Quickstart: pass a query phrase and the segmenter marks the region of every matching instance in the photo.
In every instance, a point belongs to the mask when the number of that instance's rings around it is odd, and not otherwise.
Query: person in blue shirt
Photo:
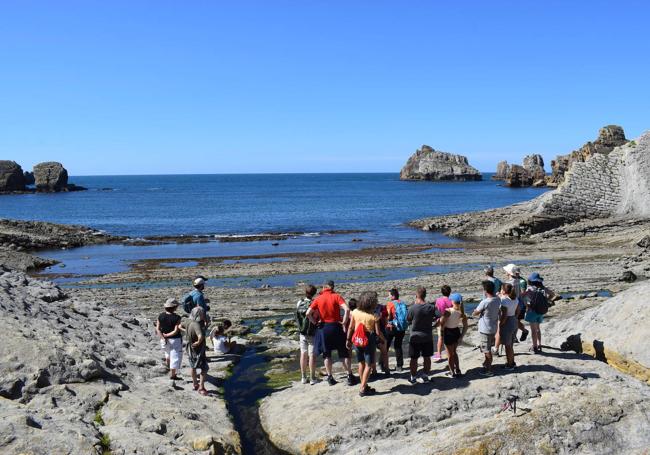
[[[193,282],[194,290],[190,294],[193,303],[192,307],[201,307],[204,311],[207,318],[207,314],[210,309],[208,304],[210,300],[205,298],[203,293],[207,279],[205,277],[199,276]]]

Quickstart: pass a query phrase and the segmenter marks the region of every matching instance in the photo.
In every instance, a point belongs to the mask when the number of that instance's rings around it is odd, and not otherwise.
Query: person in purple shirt
[[[453,304],[449,297],[451,293],[451,288],[447,285],[443,285],[441,288],[441,292],[442,296],[436,299],[435,304],[437,315],[438,317],[442,317],[446,310],[453,307]],[[441,361],[442,357],[441,358],[443,343],[442,329],[438,325],[437,332],[438,336],[437,343],[437,350],[433,357],[433,361],[437,362]]]

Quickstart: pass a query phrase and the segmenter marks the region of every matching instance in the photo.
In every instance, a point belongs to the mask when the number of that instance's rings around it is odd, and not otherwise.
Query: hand
[[[347,339],[346,344],[347,349],[351,349],[352,348],[352,344],[350,340],[348,340]]]

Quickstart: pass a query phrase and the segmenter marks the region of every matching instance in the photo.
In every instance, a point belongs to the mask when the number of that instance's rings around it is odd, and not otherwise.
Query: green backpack
[[[309,319],[306,315],[306,313],[309,308],[311,304],[311,300],[306,298],[299,300],[297,305],[296,314],[296,320],[298,325],[299,333],[303,335],[309,336],[313,336],[316,331],[316,327]]]

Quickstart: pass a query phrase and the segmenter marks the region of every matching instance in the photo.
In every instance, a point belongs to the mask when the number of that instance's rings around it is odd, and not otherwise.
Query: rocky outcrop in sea
[[[20,165],[14,161],[4,160],[0,160],[0,192],[6,192],[23,191],[25,188],[25,177],[22,169]]]
[[[478,181],[482,179],[482,176],[478,170],[469,165],[467,158],[464,156],[438,151],[427,145],[424,145],[410,157],[405,165],[401,170],[400,175],[401,180],[456,181]]]
[[[514,187],[546,186],[546,174],[544,168],[544,161],[541,155],[537,154],[532,154],[524,157],[522,165],[513,164],[511,165],[504,161],[498,163],[496,172],[491,179],[496,180],[504,180],[505,186]]]
[[[33,172],[23,172],[22,168],[15,161],[0,160],[0,193],[45,192],[80,191],[86,189],[73,184],[68,183],[68,173],[61,163],[55,162],[46,162],[35,165]],[[31,185],[35,185],[35,189],[27,187]]]

